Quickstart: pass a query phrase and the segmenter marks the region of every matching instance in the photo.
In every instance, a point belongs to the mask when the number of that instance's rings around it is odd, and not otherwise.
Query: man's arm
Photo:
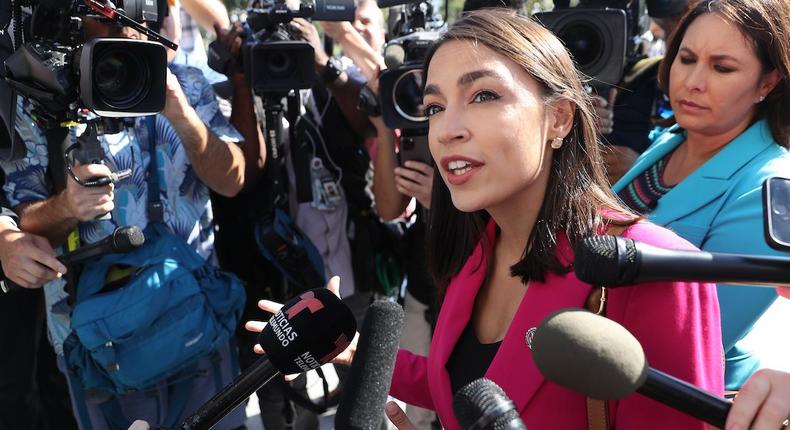
[[[354,131],[361,135],[366,134],[371,127],[367,115],[357,110],[356,106],[363,83],[352,80],[346,72],[342,72],[336,80],[328,85],[333,97],[337,102],[344,116]],[[306,41],[314,48],[315,67],[316,73],[320,76],[324,73],[329,56],[324,51],[317,31],[311,23],[301,18],[296,18],[291,23],[291,27],[294,31],[294,37]]]
[[[211,189],[221,195],[228,197],[233,197],[243,188],[245,180],[245,165],[244,154],[241,148],[235,144],[222,141],[208,129],[196,112],[190,105],[175,76],[168,69],[167,86],[167,96],[165,108],[162,113],[171,124],[180,138],[195,171],[198,177]]]
[[[65,242],[68,235],[77,225],[81,221],[89,221],[114,209],[113,184],[101,187],[87,187],[77,184],[72,178],[68,178],[65,190],[44,200],[21,203],[14,208],[19,215],[20,221],[20,228],[25,231],[46,237],[54,245],[59,245]],[[72,172],[81,179],[108,176],[111,172],[107,166],[100,164],[87,164],[73,167]]]
[[[363,76],[369,81],[377,78],[379,71],[385,68],[385,64],[382,55],[369,45],[366,41],[353,26],[349,21],[338,22],[324,21],[319,23],[329,36],[340,44],[344,55],[348,56],[359,69]]]
[[[205,30],[210,31],[214,29],[214,24],[218,25],[222,28],[227,28],[230,23],[227,10],[224,4],[218,0],[182,0],[181,4],[185,11]]]
[[[260,128],[255,111],[253,94],[245,75],[240,71],[235,71],[229,78],[233,86],[232,111],[230,118],[230,122],[243,137],[245,142],[242,147],[245,163],[245,169],[244,184],[248,185],[256,183],[258,176],[262,171],[266,160],[266,146],[263,133]],[[215,26],[216,37],[234,57],[239,58],[242,41],[239,35],[243,30],[238,22],[237,25],[228,30]]]

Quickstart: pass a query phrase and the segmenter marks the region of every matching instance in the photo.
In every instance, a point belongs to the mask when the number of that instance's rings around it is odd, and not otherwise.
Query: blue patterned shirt
[[[155,124],[158,182],[160,190],[159,198],[164,208],[164,221],[176,235],[188,243],[205,259],[214,262],[212,213],[208,188],[197,176],[181,141],[174,128],[163,115],[156,115]],[[147,177],[149,170],[151,146],[147,124],[148,118],[136,118],[132,127],[118,134],[101,136],[99,140],[106,154],[104,162],[113,171],[132,169],[132,176],[115,184],[115,206],[111,219],[79,223],[79,236],[83,244],[96,242],[110,234],[116,227],[135,225],[143,229],[148,223],[147,215],[148,195]],[[47,177],[48,155],[46,138],[28,113],[26,104],[20,100],[17,111],[16,130],[26,145],[27,155],[21,160],[0,163],[6,174],[5,191],[9,204],[13,207],[23,203],[44,200],[51,196],[51,184]],[[199,69],[181,65],[170,65],[170,69],[177,78],[190,104],[209,129],[223,141],[237,142],[243,139],[220,112],[213,89]],[[62,281],[56,280],[45,285],[49,319],[56,351],[61,354],[62,339],[68,334],[68,319],[59,318],[68,315],[61,300],[65,297]],[[52,319],[52,312],[60,314],[56,324]],[[72,140],[83,131],[72,130]]]

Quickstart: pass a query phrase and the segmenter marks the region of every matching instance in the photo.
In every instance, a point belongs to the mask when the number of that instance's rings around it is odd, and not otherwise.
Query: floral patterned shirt
[[[106,154],[104,162],[113,172],[131,168],[132,176],[115,184],[115,206],[110,219],[79,223],[79,235],[82,244],[93,243],[109,235],[116,227],[136,225],[142,229],[147,226],[148,187],[147,183],[152,143],[156,141],[157,168],[160,199],[164,209],[164,221],[176,235],[188,243],[205,259],[214,262],[212,213],[208,187],[197,177],[179,136],[166,118],[161,115],[134,119],[134,125],[117,134],[100,136],[99,140]],[[15,127],[26,146],[26,157],[13,161],[1,161],[0,165],[7,175],[4,189],[9,204],[13,207],[23,203],[45,200],[51,195],[52,186],[47,174],[49,162],[46,138],[27,111],[28,105],[19,99]],[[222,140],[228,142],[240,142],[242,137],[221,113],[213,89],[198,68],[172,64],[168,67],[177,78],[189,102],[209,129]],[[68,333],[67,309],[62,309],[64,294],[62,281],[56,280],[45,285],[48,313],[53,343],[60,354],[62,341]],[[155,120],[155,139],[151,139],[148,130],[148,121]],[[53,325],[52,312],[66,317]],[[72,130],[72,140],[76,141],[77,136],[83,130]]]

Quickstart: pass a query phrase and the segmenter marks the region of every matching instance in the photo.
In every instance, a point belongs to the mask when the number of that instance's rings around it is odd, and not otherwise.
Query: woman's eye
[[[681,55],[680,60],[681,64],[692,64],[696,61],[692,58],[688,57],[682,57]]]
[[[490,91],[481,91],[477,93],[476,93],[472,101],[476,103],[494,100],[498,99],[499,97],[497,94]]]
[[[426,106],[424,110],[424,116],[429,117],[441,111],[441,107],[437,105],[433,104],[429,104],[431,105]]]
[[[715,65],[714,68],[717,72],[724,73],[730,73],[734,71],[734,69],[724,66],[719,65]]]

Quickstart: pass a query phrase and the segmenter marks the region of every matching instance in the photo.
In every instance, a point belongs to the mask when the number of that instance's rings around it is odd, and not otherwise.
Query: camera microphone
[[[453,409],[456,417],[462,428],[470,430],[527,430],[513,402],[497,384],[485,378],[480,378],[462,387],[455,395],[453,399]]]
[[[229,385],[213,397],[182,423],[181,429],[197,430],[210,428],[254,392],[280,374],[289,374],[305,372],[317,368],[333,359],[349,345],[356,332],[356,321],[350,309],[336,295],[324,288],[310,290],[292,299],[270,318],[267,325],[259,335],[258,342],[266,354],[244,371]]]
[[[637,392],[683,413],[723,429],[731,404],[728,400],[715,396],[679,379],[649,367],[642,347],[636,338],[621,325],[611,320],[582,309],[562,309],[551,314],[543,320],[536,330],[532,344],[532,356],[539,371],[550,381],[594,399],[605,400],[619,400]]]
[[[774,287],[782,285],[790,286],[790,258],[716,253],[663,249],[620,236],[602,235],[585,238],[578,243],[575,249],[574,270],[578,279],[589,284],[615,287],[637,283],[664,280],[670,281],[681,280],[711,282],[730,284],[759,285]]]
[[[84,263],[86,261],[108,253],[126,253],[144,244],[145,240],[144,234],[140,228],[136,226],[131,226],[127,227],[118,227],[109,235],[103,239],[95,243],[81,247],[73,251],[65,253],[57,257],[63,264],[67,266]]]

